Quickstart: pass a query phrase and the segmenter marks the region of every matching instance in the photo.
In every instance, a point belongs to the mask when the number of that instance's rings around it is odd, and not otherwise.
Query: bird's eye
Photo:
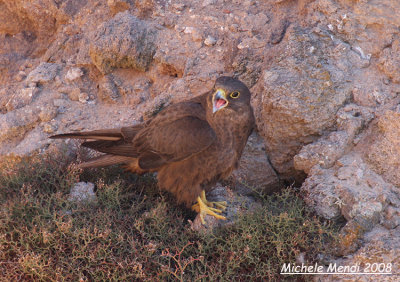
[[[230,97],[235,99],[239,97],[240,96],[240,92],[235,91],[231,93],[230,96]]]

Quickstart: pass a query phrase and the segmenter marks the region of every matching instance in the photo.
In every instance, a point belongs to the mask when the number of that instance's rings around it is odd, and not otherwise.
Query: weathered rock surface
[[[132,5],[133,4],[131,0],[108,0],[106,4],[110,7],[112,14],[117,14],[118,12],[122,12],[129,9]]]
[[[96,32],[90,45],[90,55],[95,66],[103,73],[109,73],[115,68],[131,68],[143,71],[147,71],[151,63],[156,50],[155,43],[157,30],[145,22],[138,19],[127,12],[117,14],[114,18],[100,26]]]
[[[282,186],[277,174],[272,167],[265,151],[265,146],[261,137],[257,133],[253,133],[249,138],[248,142],[244,150],[238,169],[233,172],[234,186],[234,191],[242,195],[261,194],[269,194],[279,190]]]
[[[65,74],[65,79],[68,81],[72,81],[79,78],[83,76],[84,73],[83,72],[81,68],[77,68],[75,67],[70,69],[69,69],[66,75]]]
[[[299,153],[294,158],[294,167],[298,170],[302,170],[308,174],[313,166],[318,164],[323,168],[329,168],[333,166],[338,159],[350,150],[355,144],[354,140],[356,136],[365,125],[369,123],[373,116],[371,109],[352,104],[348,104],[339,110],[336,115],[337,130],[327,134],[316,141],[310,144],[303,146]]]
[[[28,105],[32,102],[39,92],[40,91],[37,87],[32,85],[32,87],[25,87],[18,90],[14,95],[5,105],[6,110],[8,111],[12,111],[12,110],[21,108]]]
[[[388,275],[384,274],[380,275],[345,275],[318,275],[318,281],[398,281],[398,275],[400,271],[399,267],[400,263],[400,255],[398,251],[400,247],[400,238],[398,234],[400,227],[390,230],[378,226],[366,234],[364,237],[365,244],[353,254],[331,262],[333,264],[335,263],[339,266],[359,266],[360,272],[392,273]]]
[[[376,129],[373,143],[368,148],[366,151],[366,156],[367,160],[371,165],[374,171],[383,176],[385,180],[393,184],[400,189],[400,146],[400,108],[396,107],[395,111],[391,110],[385,111],[382,116],[378,117]]]
[[[55,78],[59,71],[61,67],[59,64],[49,63],[42,63],[30,73],[29,74],[27,78],[27,82],[28,84],[32,83],[36,84],[38,83],[42,84],[47,83],[51,81]]]
[[[7,139],[17,137],[21,137],[28,130],[33,128],[39,122],[39,117],[40,109],[35,107],[26,107],[4,114],[0,115],[0,140],[3,141]]]
[[[23,32],[29,32],[31,37],[38,37],[43,40],[54,34],[59,26],[66,23],[73,16],[85,5],[87,1],[83,1],[73,0],[60,3],[48,0],[35,0],[33,1],[20,0],[16,1],[1,1],[0,3],[2,19],[8,19],[0,22],[0,33],[7,33],[13,35]]]
[[[329,219],[336,218],[343,215],[347,221],[355,220],[366,230],[372,229],[376,224],[381,223],[386,224],[382,216],[385,210],[391,205],[397,209],[400,203],[400,198],[397,193],[397,188],[393,185],[384,181],[382,177],[374,172],[362,159],[361,156],[354,153],[349,153],[338,160],[334,166],[328,169],[323,168],[319,165],[314,166],[309,173],[310,175],[302,185],[303,192],[307,193],[306,198],[310,205],[316,209],[319,214]]]
[[[275,57],[271,67],[263,72],[263,76],[260,81],[262,94],[258,97],[259,101],[259,107],[255,109],[260,132],[266,142],[267,152],[274,167],[282,176],[289,179],[297,179],[293,164],[293,157],[298,153],[302,146],[318,139],[325,131],[334,126],[336,112],[350,97],[350,85],[345,81],[351,79],[351,65],[345,61],[351,49],[347,44],[337,43],[330,38],[326,31],[318,33],[310,29],[294,28],[288,32],[287,45],[280,56]],[[340,61],[341,67],[337,66]]]

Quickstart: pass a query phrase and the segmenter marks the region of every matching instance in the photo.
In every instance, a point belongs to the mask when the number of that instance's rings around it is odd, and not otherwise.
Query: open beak
[[[228,105],[228,100],[227,100],[225,91],[221,89],[218,89],[215,93],[212,100],[213,104],[213,113],[214,113]]]

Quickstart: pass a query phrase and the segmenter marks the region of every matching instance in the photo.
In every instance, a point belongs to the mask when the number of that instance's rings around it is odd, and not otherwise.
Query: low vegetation
[[[312,215],[301,200],[290,188],[276,194],[259,198],[263,205],[251,213],[239,215],[236,223],[207,234],[191,231],[189,220],[194,220],[195,214],[176,204],[171,196],[158,190],[155,178],[150,175],[140,177],[124,172],[119,167],[81,171],[58,156],[38,156],[22,159],[9,157],[1,162],[0,173],[0,277],[8,281],[35,280],[49,281],[146,280],[178,281],[211,280],[274,280],[291,279],[278,274],[284,262],[295,262],[300,253],[304,253],[308,262],[315,261],[317,255],[328,251],[326,247],[336,236],[335,228]],[[71,186],[78,181],[90,181],[96,184],[97,201],[92,203],[74,203],[67,200]]]

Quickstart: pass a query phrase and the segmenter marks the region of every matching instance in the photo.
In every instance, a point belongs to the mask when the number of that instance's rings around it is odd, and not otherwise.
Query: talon
[[[199,213],[202,224],[205,225],[204,215],[208,214],[209,215],[213,216],[218,219],[226,220],[226,217],[223,216],[216,213],[222,213],[226,208],[227,204],[224,200],[224,202],[211,202],[207,201],[205,195],[205,191],[203,190],[201,194],[197,199],[197,203],[192,206],[193,210]],[[214,209],[214,205],[219,208],[219,209],[215,208]]]
[[[210,202],[212,203],[217,207],[223,211],[227,208],[227,202],[225,201],[222,201],[218,202]]]
[[[222,213],[223,211],[219,209],[211,207],[208,207],[209,210],[219,213]]]
[[[220,210],[224,211],[227,207],[227,202],[225,201],[211,202],[206,199],[205,191],[203,189],[202,192],[200,196],[202,201],[209,207],[212,208],[214,208],[214,205]]]

